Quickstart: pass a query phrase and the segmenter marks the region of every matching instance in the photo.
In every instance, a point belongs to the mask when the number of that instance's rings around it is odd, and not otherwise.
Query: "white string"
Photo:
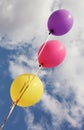
[[[11,105],[10,110],[8,114],[4,120],[0,128],[0,130],[2,130],[7,122],[14,109],[16,105],[15,103],[11,103],[13,104]]]
[[[44,43],[43,47],[42,47],[38,56],[38,58],[39,58],[45,47],[50,36],[51,32],[49,32],[49,34]],[[35,65],[37,62],[37,58],[36,56]]]
[[[38,56],[39,58],[41,54],[45,47],[50,36],[51,35],[49,35],[46,40],[42,48],[41,49],[39,54]]]

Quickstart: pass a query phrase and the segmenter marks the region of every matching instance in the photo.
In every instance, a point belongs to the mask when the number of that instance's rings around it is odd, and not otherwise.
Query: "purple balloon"
[[[53,34],[53,35],[57,35],[58,36],[63,35],[68,32],[71,28],[73,24],[73,17],[70,13],[70,12],[64,9],[59,9],[61,10],[58,10],[52,13],[49,18],[48,21],[48,28],[49,32]]]

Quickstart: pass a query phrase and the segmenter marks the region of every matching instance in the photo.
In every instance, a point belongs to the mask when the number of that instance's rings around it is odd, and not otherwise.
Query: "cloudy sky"
[[[5,117],[9,111],[11,102],[10,91],[10,87],[13,80],[19,75],[25,73],[35,73],[35,70],[38,69],[38,63],[36,63],[36,60],[39,47],[43,44],[46,39],[54,39],[58,40],[64,44],[66,48],[67,54],[65,59],[63,63],[57,67],[50,69],[42,69],[38,75],[43,83],[44,87],[44,93],[42,97],[41,101],[33,106],[26,108],[22,108],[17,106],[14,110],[9,120],[3,130],[13,129],[12,130],[18,129],[23,130],[84,130],[84,42],[84,19],[83,15],[84,9],[84,4],[83,0],[77,1],[79,0],[20,0],[0,0],[0,123],[1,125]],[[59,8],[63,8],[69,10],[72,14],[74,18],[74,24],[72,29],[66,34],[62,36],[57,37],[52,35],[48,37],[47,21],[51,13]]]

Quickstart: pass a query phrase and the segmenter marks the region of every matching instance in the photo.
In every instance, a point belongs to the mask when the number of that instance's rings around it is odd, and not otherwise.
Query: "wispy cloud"
[[[47,19],[49,15],[50,11],[50,8],[53,2],[50,0],[48,0],[44,2],[41,0],[37,0],[37,1],[33,3],[33,0],[20,0],[16,1],[10,0],[9,1],[3,0],[0,4],[0,35],[2,36],[7,35],[11,41],[12,42],[7,43],[8,45],[15,44],[15,46],[17,42],[21,43],[22,41],[26,41],[30,42],[33,38],[37,39],[36,42],[35,46],[37,46],[37,44],[39,44],[38,38],[37,38],[38,36],[40,40],[41,39],[45,37],[45,30],[47,33]],[[4,47],[6,47],[5,45]]]
[[[44,94],[42,99],[43,103],[42,106],[43,104],[43,108],[46,112],[47,111],[52,115],[52,119],[53,119],[52,123],[57,129],[58,125],[60,127],[61,124],[65,121],[69,122],[71,126],[76,127],[81,127],[82,123],[83,125],[82,119],[84,115],[83,109],[84,108],[78,105],[73,104],[69,104],[65,101],[64,101],[61,103],[50,95],[46,93]],[[81,117],[80,115],[81,112]]]
[[[34,115],[31,111],[27,109],[26,112],[27,116],[26,114],[25,120],[27,124],[28,129],[35,130],[43,130],[43,127],[41,126],[43,126],[41,122],[36,124],[34,124]]]

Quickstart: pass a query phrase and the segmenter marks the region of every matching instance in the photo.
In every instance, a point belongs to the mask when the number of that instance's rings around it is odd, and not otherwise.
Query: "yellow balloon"
[[[13,82],[10,89],[10,95],[14,103],[15,101],[16,105],[23,107],[25,107],[33,105],[38,102],[41,98],[43,93],[43,85],[41,81],[36,75],[32,74],[23,74],[19,76],[13,81]]]

